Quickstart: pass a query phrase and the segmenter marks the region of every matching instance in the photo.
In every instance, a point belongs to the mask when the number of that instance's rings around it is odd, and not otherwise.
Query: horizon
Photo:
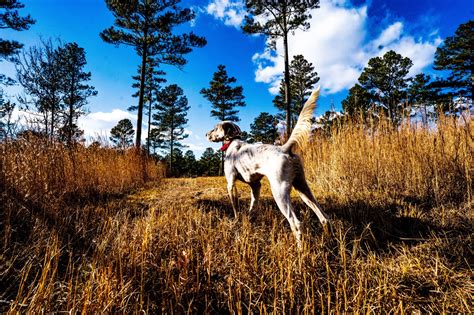
[[[411,76],[421,72],[436,76],[440,74],[432,69],[436,48],[447,36],[452,36],[459,25],[468,21],[474,11],[474,3],[466,0],[457,0],[450,3],[424,0],[413,3],[408,1],[354,0],[322,0],[319,9],[312,10],[311,27],[307,32],[297,31],[289,39],[290,61],[292,56],[301,54],[312,63],[319,75],[322,92],[315,115],[321,115],[334,105],[337,110],[370,58],[384,54],[389,49],[413,60],[414,64],[410,72]],[[207,39],[208,44],[186,55],[188,62],[182,70],[166,66],[161,67],[166,73],[167,84],[178,84],[183,89],[191,107],[187,116],[189,120],[186,129],[189,136],[183,143],[199,157],[206,148],[218,149],[221,145],[208,142],[204,133],[213,128],[217,120],[209,116],[211,105],[198,91],[207,86],[219,64],[225,64],[229,75],[237,78],[237,85],[243,85],[246,107],[239,108],[241,130],[249,131],[250,122],[261,112],[278,113],[272,102],[281,77],[283,66],[281,41],[277,42],[277,53],[265,51],[265,37],[245,35],[240,29],[245,12],[241,1],[214,0],[209,1],[182,1],[180,7],[191,7],[196,13],[196,18],[192,23],[178,27],[177,33],[191,30]],[[6,39],[17,39],[26,49],[40,43],[41,39],[61,39],[64,43],[75,42],[86,51],[87,64],[85,68],[93,74],[90,84],[96,88],[98,96],[89,98],[88,108],[90,112],[79,120],[79,125],[85,132],[86,137],[109,134],[110,130],[120,119],[130,118],[136,129],[136,113],[127,111],[128,107],[137,103],[138,99],[131,96],[135,91],[131,86],[139,64],[139,58],[131,47],[116,47],[102,41],[99,36],[100,31],[112,25],[114,20],[104,1],[88,0],[73,2],[54,0],[21,0],[25,7],[19,11],[21,16],[29,14],[37,21],[29,30],[20,32],[3,29]],[[2,72],[14,78],[14,67],[11,63],[1,62]],[[22,90],[19,86],[5,89],[13,101]]]

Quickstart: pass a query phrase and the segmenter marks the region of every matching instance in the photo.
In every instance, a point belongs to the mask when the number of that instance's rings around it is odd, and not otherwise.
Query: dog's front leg
[[[234,214],[235,218],[237,218],[237,208],[239,207],[238,202],[238,197],[237,190],[235,186],[235,183],[237,175],[235,171],[226,164],[225,165],[224,169],[227,182],[227,189],[230,199]]]
[[[229,178],[227,188],[234,214],[235,218],[237,218],[238,197],[237,190],[235,186],[235,178],[231,178],[233,179],[229,181]]]

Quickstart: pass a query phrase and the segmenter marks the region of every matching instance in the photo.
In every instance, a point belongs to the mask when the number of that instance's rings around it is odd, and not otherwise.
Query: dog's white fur
[[[306,102],[301,112],[296,125],[288,141],[282,146],[262,144],[249,144],[243,141],[236,139],[240,132],[239,127],[230,121],[224,121],[217,124],[214,129],[205,134],[208,140],[215,142],[223,142],[229,145],[225,153],[224,172],[228,183],[227,187],[234,213],[237,218],[238,198],[235,186],[235,181],[240,180],[250,185],[251,189],[251,202],[249,212],[255,209],[259,198],[262,178],[266,176],[269,180],[273,196],[280,210],[288,221],[299,245],[301,244],[301,237],[300,222],[295,215],[290,196],[292,186],[299,192],[302,199],[315,213],[322,224],[328,223],[328,217],[323,211],[315,199],[306,181],[303,166],[300,158],[291,152],[292,147],[297,144],[301,146],[308,139],[311,129],[311,119],[319,93],[319,88],[314,91]]]

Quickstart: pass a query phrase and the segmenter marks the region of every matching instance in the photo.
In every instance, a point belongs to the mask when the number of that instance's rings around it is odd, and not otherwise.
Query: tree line
[[[356,84],[349,90],[349,94],[342,103],[344,113],[352,116],[361,114],[365,117],[382,113],[395,123],[399,123],[408,110],[418,107],[423,107],[426,113],[426,105],[435,105],[437,112],[451,112],[457,110],[453,107],[452,97],[473,98],[474,88],[474,62],[473,58],[474,36],[474,20],[460,25],[453,36],[447,38],[436,50],[433,69],[438,71],[447,72],[447,76],[440,76],[433,78],[429,75],[424,73],[417,74],[413,77],[408,76],[410,69],[413,65],[412,60],[393,51],[388,51],[381,57],[375,57],[369,60],[368,64],[362,72]]]
[[[187,64],[186,55],[195,49],[206,46],[206,39],[191,32],[176,35],[176,27],[195,19],[195,13],[188,8],[180,8],[178,0],[104,0],[115,19],[114,24],[98,34],[107,43],[132,47],[140,58],[133,84],[137,104],[127,108],[137,113],[136,130],[130,120],[122,120],[111,130],[110,143],[119,149],[126,149],[132,146],[142,148],[142,123],[147,122],[144,149],[167,163],[172,174],[194,176],[206,174],[211,175],[222,172],[223,154],[208,148],[198,161],[189,149],[183,154],[189,104],[182,88],[172,83],[168,85],[163,65],[182,68]],[[400,123],[404,114],[413,107],[425,107],[435,103],[439,112],[449,110],[454,96],[466,97],[473,94],[473,20],[459,26],[454,35],[447,38],[436,51],[434,69],[444,74],[434,78],[422,73],[408,77],[413,61],[393,51],[388,51],[383,56],[371,58],[342,104],[342,114],[326,112],[318,121],[326,130],[344,117],[361,116],[365,119],[384,116],[396,124]],[[16,63],[17,81],[25,91],[18,100],[22,109],[34,110],[35,114],[30,121],[44,137],[71,145],[81,140],[83,134],[77,124],[78,118],[87,113],[86,107],[89,98],[98,94],[95,88],[88,84],[92,74],[84,70],[86,63],[86,52],[76,43],[46,40],[39,45],[23,51],[21,43],[0,39],[0,60]],[[285,68],[278,93],[273,102],[279,113],[275,115],[265,112],[259,114],[251,125],[249,133],[243,131],[242,138],[249,142],[273,143],[284,140],[295,124],[302,106],[316,83],[320,80],[314,66],[301,55],[294,56],[290,62],[288,52],[288,34],[298,28],[309,29],[309,10],[319,8],[319,1],[305,2],[279,1],[270,3],[246,1],[247,13],[242,28],[245,33],[266,35],[269,49],[275,50],[276,40],[283,39]],[[208,85],[200,90],[201,95],[213,106],[210,115],[218,120],[239,121],[239,107],[246,106],[243,87],[237,84],[237,79],[229,75],[225,65],[219,65]],[[24,7],[18,0],[0,0],[0,27],[23,31],[36,22],[28,15],[23,17],[17,12]],[[12,114],[16,104],[6,98],[0,88],[0,125],[2,138],[12,137],[15,129]],[[15,80],[0,74],[0,86],[15,84]],[[278,124],[284,127],[284,134],[277,128]]]

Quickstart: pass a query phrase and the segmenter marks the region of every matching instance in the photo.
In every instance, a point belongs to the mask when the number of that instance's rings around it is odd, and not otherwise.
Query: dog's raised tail
[[[283,152],[288,153],[291,151],[292,147],[296,144],[301,148],[304,143],[307,142],[311,132],[311,120],[313,116],[313,112],[316,106],[316,102],[319,96],[320,88],[319,86],[316,90],[314,90],[308,99],[305,103],[300,113],[296,124],[287,142],[281,148]]]

